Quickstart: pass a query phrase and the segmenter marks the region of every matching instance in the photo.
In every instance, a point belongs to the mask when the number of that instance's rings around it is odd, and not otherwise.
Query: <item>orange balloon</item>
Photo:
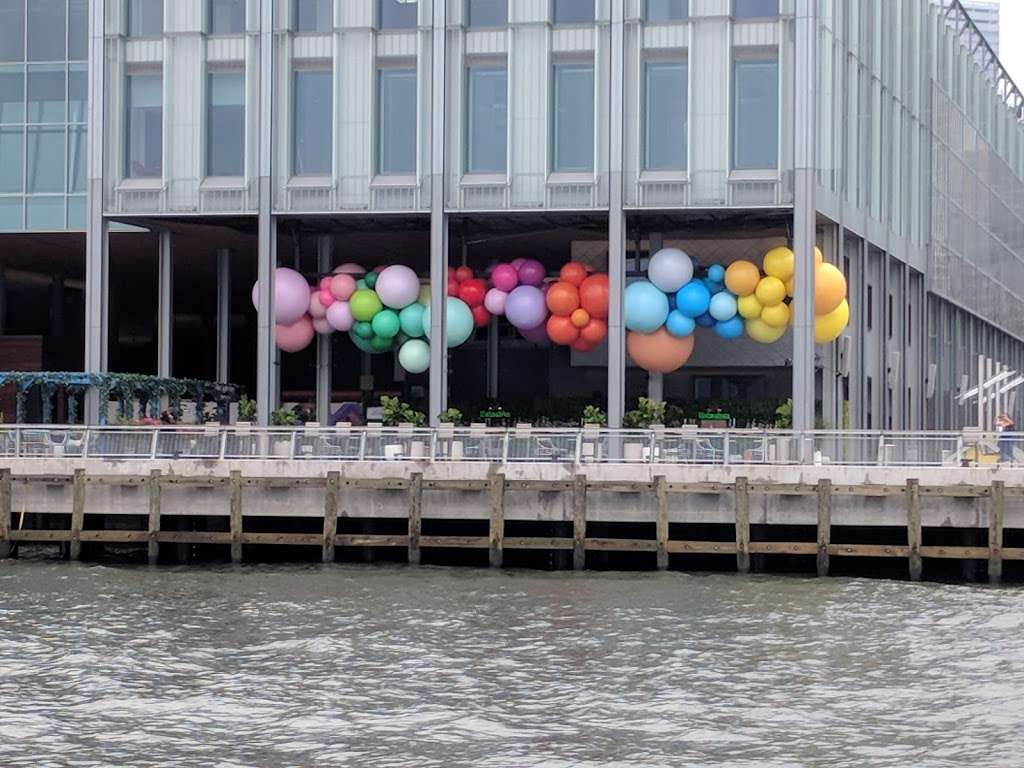
[[[687,362],[694,348],[694,333],[680,339],[673,336],[663,327],[652,333],[629,332],[626,339],[628,355],[638,366],[650,372],[670,373],[680,368]]]
[[[600,273],[588,276],[582,283],[579,288],[580,305],[586,310],[591,317],[603,320],[607,319],[608,315],[609,291],[609,279],[607,274]]]
[[[829,314],[838,308],[846,296],[847,286],[845,278],[840,270],[830,263],[824,263],[816,267],[815,278],[815,314],[820,316]]]
[[[761,277],[758,267],[750,261],[740,260],[732,263],[727,267],[725,277],[725,286],[738,297],[753,294]]]
[[[553,315],[548,320],[546,326],[547,335],[553,343],[561,345],[571,345],[580,337],[580,330],[571,321],[568,317]]]
[[[597,345],[582,338],[580,338],[571,345],[572,349],[579,352],[589,352]]]
[[[560,280],[569,283],[578,288],[587,277],[587,270],[585,266],[579,262],[571,261],[564,265],[560,271]]]
[[[581,338],[594,344],[598,343],[606,337],[607,333],[607,325],[603,320],[592,318],[580,331]]]
[[[571,314],[570,319],[573,325],[578,328],[582,328],[588,324],[590,320],[589,314],[583,309],[576,309]]]
[[[546,296],[547,307],[555,316],[569,317],[580,305],[580,298],[577,288],[570,283],[559,281],[551,285]]]

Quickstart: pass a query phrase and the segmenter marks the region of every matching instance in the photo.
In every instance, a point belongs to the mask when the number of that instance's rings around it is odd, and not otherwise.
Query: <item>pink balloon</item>
[[[333,333],[334,329],[326,319],[327,318],[313,318],[313,327],[317,334],[326,335]]]
[[[325,289],[329,289],[331,283],[332,277],[328,275],[321,278],[318,285],[321,290]]]
[[[535,344],[542,345],[547,345],[551,343],[546,331],[546,324],[543,323],[534,328],[524,330],[520,329],[519,332],[525,339]]]
[[[520,257],[513,260],[510,264],[514,269],[518,270],[522,264],[527,260],[522,257]]]
[[[318,299],[323,307],[328,308],[335,303],[336,300],[330,290],[322,289],[318,293]]]
[[[358,276],[366,275],[366,269],[360,265],[351,262],[349,263],[345,263],[337,267],[333,271],[334,274],[348,274]]]
[[[275,270],[274,283],[274,311],[276,323],[280,325],[291,325],[295,323],[308,311],[310,298],[310,287],[303,276],[294,270],[286,268],[279,268]],[[258,281],[253,287],[251,295],[254,307],[258,310],[259,304],[259,286]]]
[[[299,320],[291,324],[278,324],[275,330],[277,347],[287,353],[294,353],[306,348],[313,339],[315,332],[312,320],[308,315],[302,315]]]
[[[345,301],[334,302],[327,310],[326,317],[327,322],[336,330],[342,332],[347,332],[353,327],[354,320],[349,303]]]
[[[315,320],[325,318],[327,307],[324,306],[320,299],[320,295],[321,291],[315,290],[311,293],[309,305],[309,315]]]
[[[330,292],[337,301],[347,301],[356,290],[356,281],[350,274],[342,273],[334,276],[330,281],[329,286]]]
[[[546,275],[546,271],[543,265],[539,262],[535,260],[526,260],[520,266],[518,270],[518,276],[520,284],[530,286],[540,286],[544,281]]]
[[[494,288],[506,293],[514,289],[519,283],[519,276],[517,270],[509,264],[499,264],[493,271],[491,275],[491,282]]]
[[[492,315],[500,316],[504,314],[506,301],[508,296],[507,292],[492,287],[485,295],[484,306]]]

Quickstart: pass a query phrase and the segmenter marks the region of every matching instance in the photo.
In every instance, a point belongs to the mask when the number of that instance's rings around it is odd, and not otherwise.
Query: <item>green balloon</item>
[[[423,318],[426,308],[423,304],[414,303],[407,306],[400,311],[399,315],[402,331],[411,338],[419,338],[424,336]]]
[[[408,372],[414,374],[423,373],[429,369],[430,359],[430,349],[428,344],[422,340],[418,339],[412,339],[400,347],[398,356],[400,365]]]
[[[365,279],[361,278],[356,281],[356,290],[364,290],[368,288]]]
[[[390,309],[385,309],[375,314],[372,320],[372,328],[374,333],[378,336],[389,339],[394,338],[398,333],[401,327],[398,313]]]
[[[378,272],[372,271],[366,274],[364,278],[365,283],[368,288],[372,289],[374,288],[378,278]]]
[[[359,337],[354,330],[349,333],[350,339],[359,350],[369,353],[373,353],[376,351],[371,347],[370,340]]]
[[[446,310],[447,338],[447,348],[453,348],[459,346],[467,341],[473,333],[474,325],[472,312],[466,303],[455,297],[447,297]],[[427,306],[423,318],[423,325],[425,333],[429,340],[430,318],[430,310]]]
[[[375,335],[370,341],[370,347],[375,352],[385,352],[391,349],[393,341],[393,339]]]
[[[352,333],[361,339],[369,341],[374,335],[374,331],[371,323],[359,321],[353,324]]]
[[[355,320],[360,321],[367,322],[371,321],[376,314],[382,310],[383,306],[378,296],[374,291],[367,289],[361,289],[352,294],[349,301],[350,305],[350,309]]]
[[[394,341],[396,348],[400,347],[410,340],[410,337],[401,331],[394,337]]]

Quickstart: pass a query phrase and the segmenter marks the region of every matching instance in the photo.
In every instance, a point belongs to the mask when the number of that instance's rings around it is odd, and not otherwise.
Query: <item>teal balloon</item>
[[[366,274],[364,278],[365,283],[367,288],[373,289],[377,281],[378,273],[374,271],[371,271]]]
[[[382,353],[391,349],[393,343],[393,339],[376,335],[370,340],[370,346],[372,351]]]
[[[369,287],[365,279],[361,278],[356,281],[356,289],[361,290],[368,289]]]
[[[377,336],[385,338],[390,340],[396,336],[400,330],[401,326],[398,314],[394,310],[386,309],[377,313],[373,318],[371,322],[373,333]]]
[[[403,344],[399,350],[398,357],[399,363],[403,369],[410,373],[415,374],[423,373],[429,369],[430,359],[430,346],[421,339],[412,339]]]
[[[352,332],[358,338],[369,341],[374,335],[373,325],[369,322],[360,321],[353,323]]]
[[[624,296],[624,323],[628,330],[644,333],[650,333],[661,327],[665,322],[670,310],[668,296],[649,281],[636,281],[627,287]]]
[[[474,325],[472,312],[466,303],[455,297],[447,297],[446,310],[447,338],[447,348],[453,348],[459,346],[467,341],[473,333]],[[423,324],[424,332],[428,339],[430,335],[430,308],[426,307],[423,316]]]
[[[394,338],[394,343],[397,349],[403,345],[410,340],[410,337],[404,333],[400,331]]]
[[[418,303],[414,303],[405,307],[399,312],[399,316],[402,332],[412,338],[419,338],[425,335],[424,325],[423,320],[426,309],[424,305]]]
[[[349,332],[349,336],[355,346],[361,351],[369,353],[375,353],[375,351],[372,347],[369,340],[361,337],[356,334],[354,329]]]

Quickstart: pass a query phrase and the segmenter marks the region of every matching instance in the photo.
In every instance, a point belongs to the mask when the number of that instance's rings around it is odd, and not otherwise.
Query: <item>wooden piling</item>
[[[72,509],[69,552],[69,559],[73,561],[79,560],[81,556],[81,535],[84,524],[85,490],[85,473],[83,469],[75,469],[73,475],[72,498]]]
[[[831,542],[831,501],[832,491],[830,479],[824,478],[818,480],[817,490],[818,508],[818,530],[817,573],[820,578],[828,575],[830,566],[829,549]]]
[[[657,548],[656,553],[658,570],[667,570],[669,565],[668,543],[669,537],[668,500],[667,482],[664,475],[658,475],[655,479],[655,486],[657,502],[656,533]]]
[[[158,537],[160,529],[161,505],[161,472],[158,468],[151,471],[148,481],[149,501],[147,535],[147,558],[150,565],[157,565],[159,554],[159,546]]]
[[[735,513],[736,519],[735,524],[736,554],[737,572],[742,573],[750,573],[750,556],[749,552],[750,536],[748,481],[746,477],[737,477],[734,485]]]
[[[579,571],[585,569],[586,555],[586,511],[587,477],[583,474],[577,474],[574,479],[573,490],[573,569]]]
[[[915,479],[907,479],[906,486],[907,521],[908,558],[909,577],[913,581],[920,581],[922,577],[923,566],[921,554],[922,530],[919,481]]]
[[[422,516],[423,478],[422,473],[413,473],[410,485],[407,556],[409,564],[420,565],[421,561],[421,552],[420,541],[422,530]]]
[[[242,482],[241,471],[233,470],[230,474],[230,522],[231,544],[231,559],[233,563],[240,563],[242,559],[242,530],[243,526],[242,507]]]
[[[337,533],[338,501],[338,495],[340,484],[340,472],[332,471],[327,473],[324,507],[324,519],[322,553],[322,563],[333,563],[335,559],[335,537]]]
[[[0,468],[0,559],[6,558],[11,555],[12,545],[10,539],[10,534],[12,522],[12,489],[11,470],[7,468]]]
[[[1003,481],[993,481],[990,492],[988,577],[991,584],[1000,584],[1002,577],[1003,553],[1003,535],[1005,504],[1005,486]]]
[[[490,520],[489,549],[489,556],[490,566],[496,568],[503,566],[504,511],[505,475],[498,473],[492,473],[489,478]]]

